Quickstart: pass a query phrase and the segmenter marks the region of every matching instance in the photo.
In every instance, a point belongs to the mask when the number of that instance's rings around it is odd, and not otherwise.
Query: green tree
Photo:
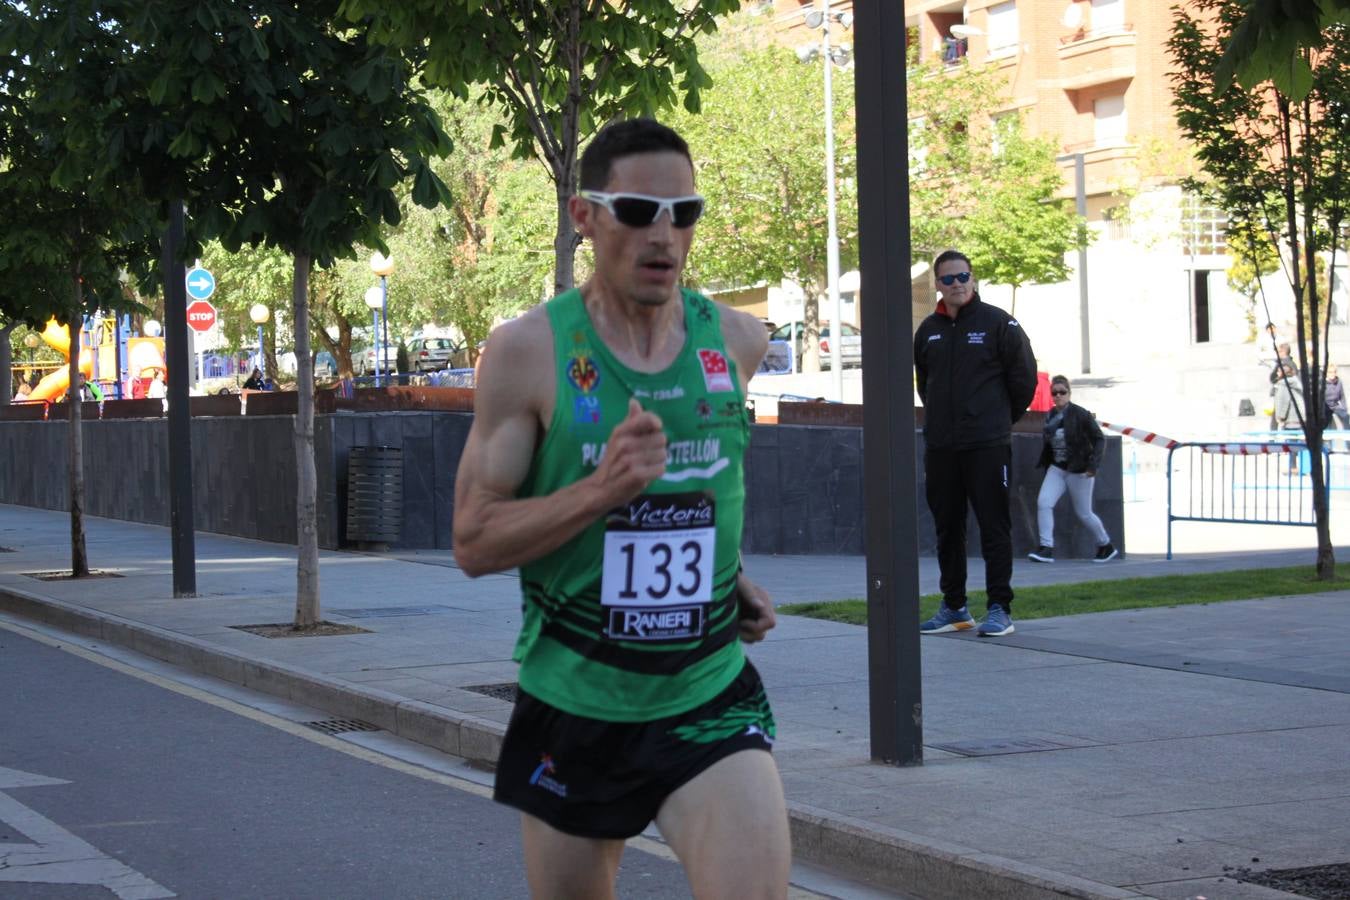
[[[547,3],[522,3],[509,0],[410,0],[394,4],[381,0],[342,0],[342,11],[353,20],[373,19],[373,39],[409,48],[427,48],[426,81],[465,98],[471,85],[483,85],[487,101],[505,111],[509,121],[495,129],[494,144],[510,144],[519,157],[543,159],[555,187],[555,292],[571,288],[574,282],[573,256],[578,243],[567,208],[573,190],[580,143],[608,120],[671,108],[681,99],[688,110],[696,111],[709,80],[699,62],[695,36],[716,30],[717,17],[737,10],[741,0],[557,0]]]
[[[1227,249],[1231,262],[1227,275],[1227,284],[1244,298],[1244,315],[1248,324],[1248,340],[1255,340],[1258,334],[1256,308],[1258,298],[1262,296],[1262,277],[1279,270],[1280,260],[1275,246],[1266,238],[1254,230],[1250,223],[1228,227]],[[1272,343],[1272,353],[1277,353],[1277,349]],[[1273,334],[1269,337],[1274,343],[1275,338]]]
[[[705,93],[701,111],[674,114],[668,121],[689,140],[699,187],[708,204],[686,271],[690,283],[736,286],[789,279],[801,287],[804,294],[803,371],[818,371],[819,305],[827,290],[827,194],[826,190],[823,81],[819,65],[803,65],[790,50],[773,47],[715,58],[714,87]],[[852,79],[837,78],[833,90],[836,178],[841,270],[857,266],[856,142],[853,127]]]
[[[1243,0],[1195,0],[1188,8],[1176,8],[1168,48],[1175,62],[1174,103],[1183,133],[1192,141],[1207,179],[1188,186],[1209,196],[1228,213],[1231,225],[1241,234],[1260,235],[1281,257],[1297,307],[1297,349],[1307,407],[1300,412],[1311,461],[1312,500],[1317,522],[1317,571],[1320,579],[1334,578],[1335,563],[1330,535],[1321,433],[1327,414],[1324,398],[1327,336],[1321,291],[1316,278],[1318,254],[1335,250],[1350,199],[1350,128],[1346,128],[1346,111],[1350,109],[1350,41],[1342,24],[1302,37],[1297,51],[1311,78],[1288,94],[1272,83],[1219,86],[1213,75],[1224,52],[1249,11]]]
[[[117,98],[106,93],[108,75],[125,53],[114,26],[92,8],[71,9],[59,4],[4,4],[0,4],[0,93],[7,101],[0,105],[0,257],[0,279],[25,286],[24,298],[0,297],[0,320],[9,325],[20,319],[38,328],[51,316],[70,328],[67,404],[70,428],[68,469],[72,575],[79,578],[90,573],[83,518],[84,490],[78,333],[84,315],[99,308],[116,309],[123,305],[120,277],[126,267],[143,261],[152,227],[153,211],[140,195],[135,182],[105,165],[100,150],[120,109]]]
[[[397,225],[402,215],[395,188],[411,177],[413,201],[429,207],[449,200],[447,188],[430,167],[431,157],[449,152],[449,140],[413,79],[411,61],[397,50],[368,43],[364,31],[336,29],[337,2],[308,2],[301,4],[273,4],[268,19],[241,23],[249,33],[226,33],[226,42],[257,38],[266,53],[252,56],[254,80],[245,79],[241,102],[248,114],[230,170],[247,172],[260,189],[232,209],[215,211],[224,219],[220,241],[227,250],[263,245],[282,249],[293,258],[291,317],[297,360],[310,360],[309,278],[314,264],[330,268],[338,257],[352,257],[358,244],[388,250],[381,237],[382,224]],[[296,417],[298,566],[295,627],[314,627],[320,619],[312,367],[298,365],[298,413]]]
[[[1295,102],[1302,101],[1313,87],[1313,70],[1303,50],[1322,46],[1324,32],[1336,26],[1350,26],[1350,0],[1304,0],[1292,3],[1287,0],[1242,0],[1244,14],[1232,28],[1215,70],[1216,83],[1226,88],[1236,76],[1242,87],[1249,89],[1269,80],[1285,96]]]
[[[976,194],[973,207],[960,224],[962,246],[971,257],[974,269],[986,281],[1013,287],[1011,310],[1015,315],[1017,289],[1024,284],[1053,283],[1066,280],[1071,270],[1064,257],[1071,251],[1087,245],[1088,232],[1069,201],[1054,197],[1063,185],[1063,175],[1055,161],[1055,147],[1050,140],[1027,137],[1016,115],[996,120],[997,146],[975,156],[990,174]]]
[[[930,62],[913,65],[907,75],[909,127],[911,235],[911,262],[930,261],[941,251],[962,244],[964,222],[972,216],[983,192],[993,186],[991,167],[996,161],[989,152],[989,114],[1003,105],[1007,83],[995,68],[973,66],[964,60],[954,67]]]

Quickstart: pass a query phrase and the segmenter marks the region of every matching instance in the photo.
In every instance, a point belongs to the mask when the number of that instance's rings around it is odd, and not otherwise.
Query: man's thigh
[[[528,882],[533,900],[584,900],[613,898],[617,870],[624,847],[624,841],[580,837],[559,831],[536,817],[522,813],[522,835]]]
[[[746,898],[756,900],[786,897],[791,855],[788,822],[780,776],[770,752],[745,749],[722,759],[671,794],[659,811],[656,822],[685,868],[695,898]]]

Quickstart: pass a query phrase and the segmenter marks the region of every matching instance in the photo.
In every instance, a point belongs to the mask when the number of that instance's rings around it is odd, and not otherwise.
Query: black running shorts
[[[502,746],[496,770],[494,799],[538,818],[564,833],[598,839],[624,839],[640,834],[655,817],[666,797],[721,759],[745,749],[771,750],[775,732],[772,715],[759,675],[748,660],[737,678],[713,700],[679,715],[641,723],[618,723],[569,714],[520,691]]]

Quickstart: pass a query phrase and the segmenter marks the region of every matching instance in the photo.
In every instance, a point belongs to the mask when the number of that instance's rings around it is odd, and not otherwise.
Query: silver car
[[[854,326],[844,322],[842,326],[842,343],[840,349],[844,368],[862,366],[861,331]],[[781,326],[770,335],[771,340],[788,342],[793,340],[795,330],[794,358],[799,369],[802,352],[804,324],[800,321]],[[833,348],[830,342],[831,326],[827,324],[820,327],[820,363],[822,369],[827,370],[831,367],[833,360]]]
[[[408,344],[408,354],[409,366],[413,372],[423,372],[443,369],[449,366],[452,355],[459,347],[451,338],[415,338]]]

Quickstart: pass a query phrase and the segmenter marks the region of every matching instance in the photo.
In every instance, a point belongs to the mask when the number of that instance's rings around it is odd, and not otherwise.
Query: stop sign
[[[197,300],[188,305],[186,309],[187,323],[190,328],[200,333],[206,332],[216,323],[217,313],[213,305],[204,300]]]

